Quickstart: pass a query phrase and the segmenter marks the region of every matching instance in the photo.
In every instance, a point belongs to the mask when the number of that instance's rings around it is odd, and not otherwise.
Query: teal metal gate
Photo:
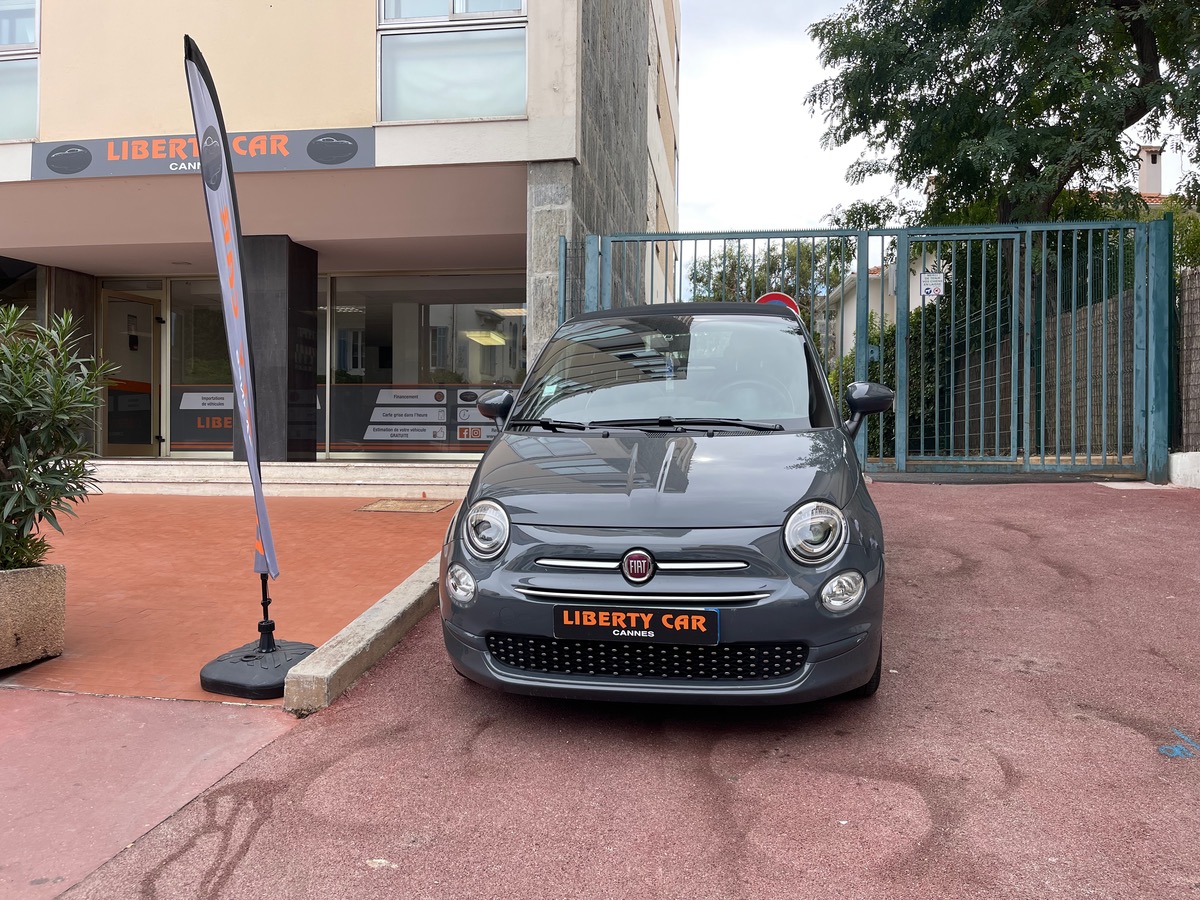
[[[825,362],[836,396],[853,380],[881,380],[898,392],[894,413],[872,418],[858,436],[858,452],[870,471],[953,473],[1044,473],[1167,481],[1168,446],[1171,222],[1110,222],[859,231],[591,235],[577,245],[560,244],[560,320],[584,311],[663,302],[751,301],[767,291],[780,290],[796,298]]]

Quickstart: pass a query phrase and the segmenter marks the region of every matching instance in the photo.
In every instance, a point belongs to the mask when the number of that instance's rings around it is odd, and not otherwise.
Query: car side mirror
[[[493,390],[483,395],[477,402],[477,409],[481,415],[496,421],[500,426],[508,416],[515,402],[514,394],[506,390]]]
[[[854,382],[848,385],[844,393],[844,399],[851,412],[851,417],[844,424],[851,438],[855,437],[865,416],[885,412],[893,407],[895,392],[884,385],[872,382]]]

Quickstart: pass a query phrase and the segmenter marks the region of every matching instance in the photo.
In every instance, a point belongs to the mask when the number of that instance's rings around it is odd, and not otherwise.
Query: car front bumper
[[[880,659],[884,605],[884,565],[881,551],[852,541],[835,560],[815,569],[799,568],[782,557],[777,528],[737,529],[630,534],[613,530],[523,527],[514,528],[514,545],[502,560],[488,566],[470,558],[453,539],[444,547],[440,581],[445,646],[456,670],[470,679],[497,690],[531,695],[650,702],[745,705],[806,703],[851,691],[870,682]],[[575,618],[575,610],[657,613],[663,627],[662,613],[712,612],[719,638],[663,640],[669,632],[625,637],[618,622],[580,637],[575,627],[560,627],[559,617]],[[661,561],[719,559],[739,563],[737,570],[663,570],[647,586],[629,586],[617,572],[584,568],[562,571],[545,563],[550,559],[615,559],[635,541]],[[823,583],[845,569],[856,569],[866,578],[866,596],[852,612],[836,614],[823,610],[818,596]],[[469,568],[478,585],[474,600],[460,606],[451,602],[446,589],[447,568],[452,561]]]
[[[779,678],[748,680],[684,680],[669,678],[625,678],[604,676],[563,674],[516,668],[501,662],[488,649],[487,637],[466,632],[443,619],[443,636],[453,665],[461,674],[487,687],[516,694],[598,700],[715,705],[779,705],[814,701],[842,694],[864,685],[873,676],[881,651],[881,626],[869,625],[855,635],[830,644],[808,647],[803,665],[795,673]]]

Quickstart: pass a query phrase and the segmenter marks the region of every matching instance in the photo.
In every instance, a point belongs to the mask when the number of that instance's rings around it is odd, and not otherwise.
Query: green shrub
[[[48,326],[23,322],[21,307],[0,305],[0,535],[0,570],[40,565],[50,547],[40,531],[45,522],[61,533],[59,513],[75,514],[71,505],[83,501],[96,484],[89,462],[93,455],[90,442],[96,408],[113,366],[78,353],[75,323],[69,311],[53,318]]]

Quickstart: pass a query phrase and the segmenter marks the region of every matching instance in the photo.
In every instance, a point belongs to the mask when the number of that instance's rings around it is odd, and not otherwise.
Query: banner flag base
[[[264,653],[256,640],[222,655],[206,664],[200,671],[201,689],[211,692],[250,699],[272,699],[282,697],[287,672],[316,649],[312,644],[281,640],[275,643],[275,649]]]
[[[271,600],[268,595],[267,574],[261,574],[263,620],[258,625],[259,639],[223,654],[202,667],[200,674],[201,688],[206,691],[249,699],[272,699],[284,696],[284,686],[287,672],[316,649],[312,644],[290,641],[276,641],[274,637],[275,623],[267,616]]]

